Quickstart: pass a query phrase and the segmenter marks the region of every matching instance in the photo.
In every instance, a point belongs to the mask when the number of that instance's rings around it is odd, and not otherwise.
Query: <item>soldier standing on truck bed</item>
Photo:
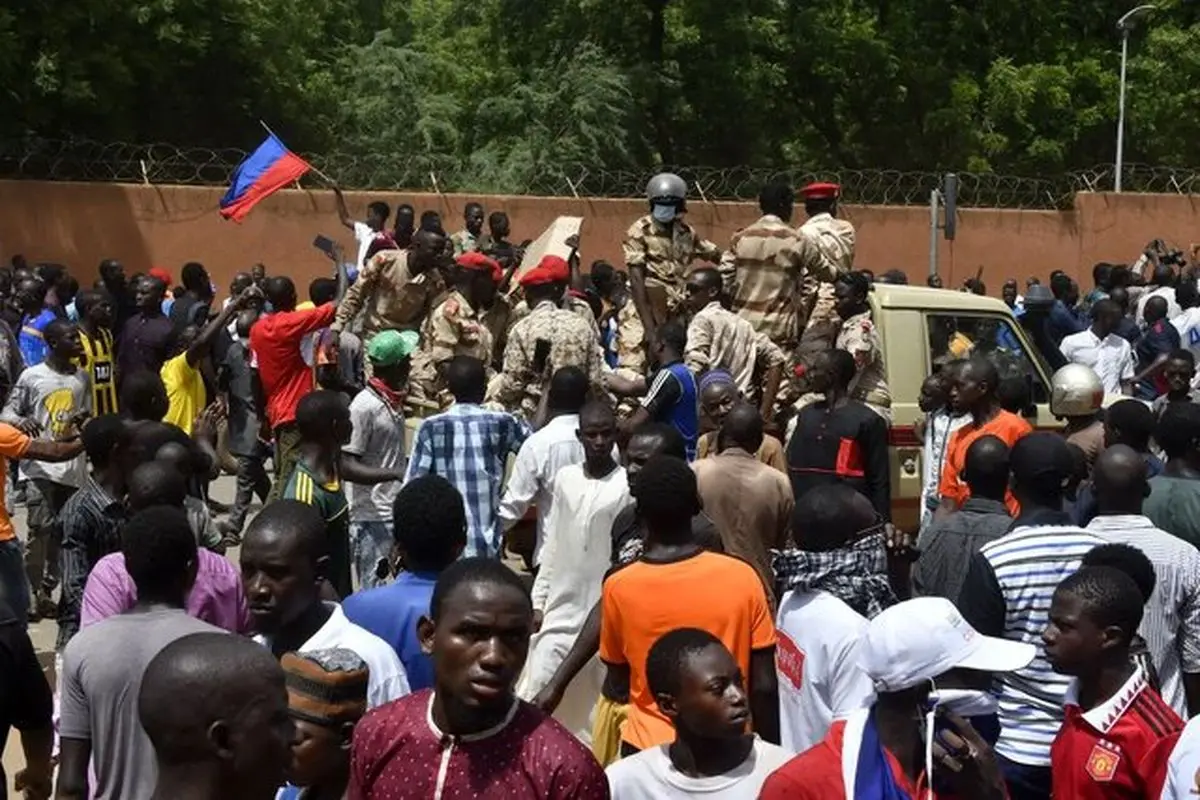
[[[647,185],[646,192],[650,213],[638,219],[628,230],[623,244],[625,263],[629,273],[632,299],[644,329],[644,341],[651,340],[659,326],[671,318],[685,314],[685,282],[690,263],[696,259],[717,263],[721,262],[722,252],[714,243],[704,239],[685,220],[687,187],[683,179],[672,173],[662,173],[653,177]]]
[[[793,375],[799,341],[819,283],[832,281],[837,274],[835,265],[823,255],[814,238],[800,233],[791,226],[794,204],[794,190],[789,183],[781,181],[766,185],[760,192],[759,203],[763,216],[751,225],[735,233],[721,266],[725,292],[730,296],[733,310],[783,351],[789,360],[787,374]],[[788,380],[781,388],[778,398],[780,406],[794,402],[799,394]]]

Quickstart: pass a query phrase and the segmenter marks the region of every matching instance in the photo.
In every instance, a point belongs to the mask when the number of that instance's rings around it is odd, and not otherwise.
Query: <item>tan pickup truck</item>
[[[923,471],[923,447],[914,425],[923,416],[917,404],[922,382],[932,372],[935,361],[950,354],[953,342],[956,356],[968,352],[994,355],[1001,364],[1002,376],[1026,375],[1033,403],[1025,414],[1036,428],[1056,429],[1060,426],[1048,409],[1050,372],[1010,309],[998,299],[954,291],[876,283],[870,297],[873,317],[880,332],[892,404],[893,426],[890,432],[890,470],[893,522],[904,530],[916,530],[919,522]]]

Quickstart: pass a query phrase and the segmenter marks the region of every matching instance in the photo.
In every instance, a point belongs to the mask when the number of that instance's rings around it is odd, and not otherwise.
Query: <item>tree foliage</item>
[[[457,188],[520,191],[541,173],[578,169],[649,168],[657,164],[875,168],[1040,174],[1112,162],[1116,121],[1120,38],[1114,24],[1132,0],[1049,0],[1034,4],[979,0],[537,0],[82,0],[66,5],[17,0],[0,8],[0,98],[8,136],[168,142],[183,145],[251,147],[264,118],[297,150],[379,158],[360,183],[436,171]],[[1182,0],[1165,0],[1130,36],[1128,160],[1186,165],[1200,163],[1200,9]]]

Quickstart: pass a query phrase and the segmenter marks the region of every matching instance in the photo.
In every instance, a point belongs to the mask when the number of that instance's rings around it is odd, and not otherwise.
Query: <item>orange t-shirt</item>
[[[621,738],[641,750],[673,741],[676,735],[672,724],[661,714],[646,682],[646,661],[651,646],[665,633],[680,628],[697,628],[711,632],[727,646],[746,677],[750,675],[750,652],[775,646],[776,632],[761,577],[747,563],[731,557],[706,551],[672,563],[636,561],[610,574],[603,584],[600,658],[607,663],[630,666],[630,708]]]
[[[959,477],[965,465],[966,453],[972,443],[982,436],[989,435],[999,438],[1010,448],[1021,438],[1032,431],[1032,426],[1023,418],[1013,413],[1002,410],[993,419],[981,426],[970,423],[955,431],[949,441],[939,483],[939,495],[952,500],[960,508],[970,496],[969,486]],[[1009,511],[1015,518],[1019,512],[1019,506],[1010,491],[1006,491],[1005,501]]]
[[[10,541],[16,538],[14,527],[7,511],[5,493],[8,459],[19,459],[24,456],[31,442],[30,438],[15,427],[4,423],[0,423],[0,541]]]

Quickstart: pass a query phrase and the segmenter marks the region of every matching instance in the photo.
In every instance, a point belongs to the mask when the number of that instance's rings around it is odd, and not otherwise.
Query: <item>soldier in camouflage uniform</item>
[[[357,279],[340,302],[331,328],[337,335],[346,328],[364,308],[361,337],[365,340],[385,329],[419,330],[435,298],[442,289],[441,278],[436,268],[441,260],[445,239],[437,233],[421,230],[414,235],[412,248],[408,250],[385,250],[371,257],[360,271]]]
[[[492,335],[485,322],[484,304],[488,294],[503,276],[498,263],[478,252],[470,252],[457,257],[455,266],[450,272],[450,293],[433,311],[423,326],[420,351],[414,356],[410,390],[415,399],[438,399],[445,406],[451,398],[439,396],[441,367],[452,358],[460,355],[471,356],[490,366],[492,355]]]
[[[783,351],[764,335],[756,332],[746,319],[724,308],[721,303],[722,279],[717,269],[702,267],[694,270],[688,278],[687,290],[692,318],[687,330],[687,348],[683,358],[686,366],[698,376],[714,369],[730,373],[741,395],[757,403],[765,419],[771,419],[786,359]]]
[[[533,310],[510,329],[501,372],[489,384],[487,399],[532,420],[551,375],[564,366],[577,366],[585,371],[594,387],[602,386],[602,354],[596,337],[579,315],[560,307],[569,278],[569,268],[565,260],[555,256],[546,256],[536,267],[523,275],[519,281]]]
[[[457,232],[450,237],[455,257],[468,252],[484,249],[490,244],[482,234],[484,219],[484,209],[482,205],[476,202],[469,202],[464,208],[464,215],[465,229]]]
[[[849,387],[849,396],[866,404],[891,423],[891,403],[879,333],[872,318],[868,298],[870,284],[863,274],[851,271],[839,276],[834,284],[835,312],[842,321],[836,337],[835,348],[848,351],[855,359],[856,375]]]
[[[726,292],[731,298],[733,310],[749,322],[757,333],[764,335],[786,355],[785,379],[777,399],[780,407],[789,405],[799,397],[801,388],[795,378],[795,368],[801,357],[798,347],[814,297],[816,285],[820,282],[831,282],[836,275],[836,266],[826,259],[813,240],[790,227],[794,206],[794,191],[788,183],[780,182],[766,185],[761,191],[759,202],[763,216],[750,226],[736,233],[721,265]]]
[[[717,263],[721,260],[721,251],[715,244],[700,237],[682,216],[686,211],[686,184],[679,176],[663,172],[651,179],[647,186],[647,196],[651,213],[637,220],[628,230],[623,245],[625,263],[630,276],[633,302],[647,335],[652,336],[657,327],[671,317],[686,314],[684,284],[690,263],[696,259]]]
[[[850,222],[836,218],[840,186],[834,183],[812,183],[802,189],[808,220],[800,227],[800,233],[808,237],[817,247],[828,262],[832,264],[837,274],[845,274],[853,269],[855,242],[855,230]],[[812,284],[805,293],[814,297],[812,309],[809,315],[808,326],[823,325],[833,322],[834,303],[831,280],[821,279]]]

